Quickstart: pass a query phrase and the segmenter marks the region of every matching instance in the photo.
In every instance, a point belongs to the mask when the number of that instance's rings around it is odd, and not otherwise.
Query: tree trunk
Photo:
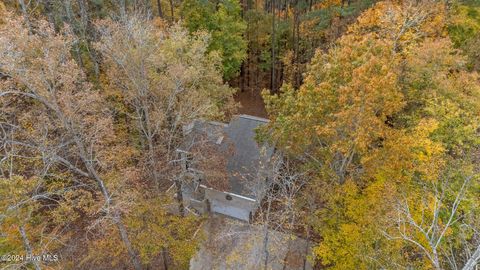
[[[275,16],[276,18],[275,11],[275,0],[272,0],[272,25],[271,44],[271,59],[272,63],[271,64],[271,78],[270,87],[272,92],[275,91]]]
[[[480,245],[479,245],[473,254],[466,263],[462,269],[463,270],[476,270],[475,268],[480,260]]]
[[[435,249],[434,248],[432,252],[433,254],[432,259],[434,267],[437,270],[442,270],[441,266],[440,265],[438,254],[437,250]]]
[[[243,91],[248,88],[249,84],[248,80],[249,78],[249,67],[251,52],[250,46],[247,46],[247,55],[242,65],[244,69],[243,72],[242,80],[243,88],[245,88],[241,91]],[[250,26],[248,21],[247,23],[247,30],[246,35],[247,42],[250,42],[250,36],[249,31],[250,33]]]
[[[307,259],[309,254],[310,236],[310,232],[309,227],[307,224],[306,233],[306,239],[305,252],[304,254],[305,256],[303,260],[303,270],[306,270],[307,263]]]
[[[130,258],[135,270],[142,270],[141,264],[137,254],[134,249],[129,239],[127,231],[121,217],[121,214],[116,210],[113,214],[113,220],[119,231],[122,240],[126,248]],[[100,188],[104,196],[106,201],[108,201],[107,205],[111,205],[112,200],[108,191],[102,180],[97,175],[93,178],[96,178]]]
[[[27,236],[23,225],[22,224],[19,228],[20,233],[22,238],[23,244],[27,254],[30,258],[33,258],[33,254],[31,246]],[[41,268],[38,261],[34,259],[31,260],[31,261],[34,266],[36,270],[41,270]]]
[[[140,261],[128,237],[128,234],[126,229],[121,219],[121,217],[119,213],[114,213],[114,219],[113,219],[116,224],[116,225],[119,230],[121,238],[127,249],[128,255],[129,253],[130,258],[135,270],[141,270],[142,268]]]
[[[153,17],[152,11],[152,7],[151,2],[150,0],[144,0],[144,5],[145,11],[147,15],[149,18],[149,20],[152,16]]]
[[[174,4],[173,0],[170,0],[170,10],[171,20],[173,23],[174,19]]]
[[[182,184],[180,180],[176,180],[175,183],[175,184],[177,191],[177,200],[179,208],[179,213],[181,217],[185,216],[185,208],[183,202]]]
[[[105,204],[108,209],[113,204],[113,200],[102,178],[98,174],[92,163],[93,161],[88,158],[89,157],[87,153],[86,148],[76,131],[62,115],[58,115],[63,119],[64,126],[68,128],[74,139],[75,145],[76,145],[81,159],[86,168],[88,173],[92,179],[96,181],[101,192],[105,200]],[[113,220],[117,227],[119,231],[122,240],[126,248],[129,255],[131,261],[135,270],[142,270],[140,260],[131,243],[128,237],[128,234],[121,217],[121,214],[116,210],[112,215]]]
[[[269,230],[268,226],[270,221],[270,215],[272,200],[272,198],[268,198],[268,204],[266,212],[266,215],[264,223],[264,240],[263,244],[264,260],[264,270],[268,270],[269,252],[268,248],[269,238]]]
[[[50,0],[43,0],[44,10],[45,8],[45,13],[47,14],[48,22],[53,25],[54,25],[55,22],[52,13],[52,4]]]
[[[263,245],[264,253],[264,270],[268,270],[269,252],[268,248],[269,238],[269,231],[268,226],[266,223],[264,226],[264,241]]]
[[[158,13],[159,17],[163,19],[163,13],[161,5],[161,0],[157,0]]]
[[[82,38],[85,43],[87,52],[89,57],[93,64],[94,71],[95,77],[98,81],[99,77],[99,66],[96,55],[95,51],[91,48],[90,38],[89,38],[92,34],[92,32],[90,32],[93,27],[91,27],[90,23],[90,19],[88,13],[88,5],[86,1],[87,0],[78,0],[78,4],[80,9],[81,24],[82,30]]]
[[[240,73],[240,88],[241,92],[244,92],[245,90],[245,68],[246,62],[243,62],[241,66]]]
[[[148,149],[149,161],[150,169],[152,172],[152,174],[154,182],[157,186],[159,189],[161,186],[160,181],[160,177],[157,170],[156,157],[155,148],[154,147],[153,140],[150,135],[148,138],[147,136],[148,145]]]
[[[246,89],[249,89],[250,91],[250,87],[251,69],[251,60],[252,54],[249,49],[248,56],[246,63]]]
[[[289,237],[287,245],[287,252],[286,252],[284,257],[283,260],[283,265],[282,270],[287,270],[288,259],[293,240],[291,237]]]
[[[80,17],[82,30],[83,34],[83,37],[86,41],[87,32],[89,28],[89,24],[88,9],[87,5],[86,0],[77,0],[78,5],[80,10]]]
[[[68,22],[73,30],[76,39],[73,45],[73,48],[75,52],[77,60],[78,65],[83,68],[84,66],[81,54],[79,43],[79,39],[77,33],[77,31],[75,31],[73,13],[71,4],[71,0],[65,0],[64,2],[64,6]]]
[[[293,24],[293,47],[294,51],[293,62],[293,66],[294,70],[293,75],[294,76],[293,81],[294,88],[296,89],[298,88],[300,84],[299,65],[299,33],[300,35],[299,26],[299,15],[298,4],[298,0],[295,0],[294,5],[294,15],[293,13],[294,19]]]
[[[162,258],[164,270],[168,270],[168,262],[167,251],[165,247],[162,247]]]
[[[125,0],[119,0],[119,5],[120,13],[122,20],[126,18],[126,5]]]
[[[25,4],[24,0],[18,0],[18,1],[20,5],[21,10],[24,17],[25,22],[30,33],[31,33],[31,26],[29,18],[29,16],[26,5]]]
[[[255,89],[258,89],[259,87],[260,75],[260,71],[258,70],[259,56],[258,54],[259,52],[256,53],[255,66],[254,64],[255,70],[255,78],[254,85]]]
[[[152,173],[154,181],[160,188],[160,178],[157,171],[156,164],[156,155],[155,150],[154,135],[150,123],[150,115],[148,111],[147,105],[143,104],[137,109],[140,121],[141,130],[144,130],[143,134],[147,142],[148,148],[148,157],[149,161],[150,169]]]

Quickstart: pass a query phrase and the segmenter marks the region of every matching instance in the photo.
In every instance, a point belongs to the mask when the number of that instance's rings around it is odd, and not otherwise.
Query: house
[[[201,120],[197,120],[183,128],[184,138],[184,144],[178,151],[182,158],[182,191],[183,203],[188,210],[200,213],[212,212],[249,222],[252,218],[264,194],[267,180],[270,173],[269,167],[270,161],[274,153],[274,148],[267,145],[258,145],[255,139],[255,129],[260,126],[266,124],[269,120],[247,115],[240,115],[233,118],[229,124]]]

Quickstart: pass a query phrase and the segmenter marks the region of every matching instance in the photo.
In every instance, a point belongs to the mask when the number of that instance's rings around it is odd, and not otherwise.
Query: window
[[[231,201],[233,199],[231,195],[227,194],[226,196],[226,200]]]

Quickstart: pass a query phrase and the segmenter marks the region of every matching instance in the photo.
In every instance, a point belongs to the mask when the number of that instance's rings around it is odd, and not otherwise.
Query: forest
[[[197,269],[308,270],[393,269],[480,270],[480,0],[0,0],[0,269],[103,269],[168,270]],[[250,115],[241,121],[264,121],[254,129],[256,145],[270,145],[274,154],[264,166],[269,175],[248,186],[256,188],[255,207],[245,223],[221,217],[222,223],[237,222],[228,230],[219,229],[219,215],[211,213],[215,206],[207,201],[205,214],[186,205],[185,190],[205,177],[207,184],[227,194],[226,201],[246,198],[228,193],[229,163],[222,155],[234,156],[234,150],[214,150],[228,138],[205,136],[186,152],[187,129],[201,120],[231,132],[238,115]],[[256,239],[237,247],[244,234]],[[228,257],[211,250],[229,251]],[[203,260],[213,264],[199,266]],[[283,247],[286,255],[277,255]]]

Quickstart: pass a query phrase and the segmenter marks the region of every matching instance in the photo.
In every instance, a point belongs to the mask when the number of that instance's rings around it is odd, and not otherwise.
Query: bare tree
[[[207,53],[208,36],[204,35],[190,37],[187,31],[176,25],[169,29],[158,29],[140,16],[132,16],[120,23],[105,21],[101,22],[97,25],[102,37],[97,46],[104,56],[109,67],[109,77],[112,82],[112,86],[121,91],[124,96],[124,101],[131,107],[134,114],[129,115],[137,124],[137,128],[143,139],[144,148],[147,154],[146,163],[153,179],[159,186],[171,180],[171,161],[177,159],[176,150],[183,141],[183,135],[182,128],[197,118],[223,117],[224,113],[233,107],[233,90],[223,84],[220,73],[215,67],[218,60]]]
[[[52,143],[57,151],[49,153],[52,160],[57,164],[65,167],[78,176],[87,180],[93,180],[104,199],[104,215],[109,216],[117,228],[135,269],[142,269],[141,263],[128,237],[127,231],[122,220],[122,213],[116,206],[116,200],[107,187],[101,173],[102,166],[100,160],[106,149],[111,131],[111,118],[106,110],[102,109],[101,98],[86,82],[84,75],[70,56],[70,47],[73,41],[72,34],[67,32],[58,36],[44,21],[39,24],[41,35],[29,34],[18,20],[9,17],[8,23],[0,28],[0,68],[9,78],[2,83],[0,98],[17,97],[35,102],[38,106],[30,106],[34,117],[33,123],[42,126],[49,131],[51,138],[47,141],[38,140],[37,133],[33,132],[29,134],[29,139],[34,141],[27,144],[40,150],[45,149],[51,149]],[[31,52],[42,48],[41,53],[36,55]]]
[[[306,183],[306,172],[301,172],[297,170],[293,162],[282,156],[277,154],[268,165],[264,164],[268,171],[268,179],[265,185],[266,189],[259,191],[263,193],[258,194],[258,198],[264,198],[257,213],[257,219],[255,222],[263,227],[263,268],[267,270],[269,265],[274,258],[270,257],[270,251],[272,231],[277,232],[281,232],[288,235],[286,243],[283,241],[282,245],[286,245],[289,251],[296,237],[295,232],[302,220],[298,217],[301,213],[295,204],[302,189]],[[287,264],[288,252],[284,258],[275,258],[280,263]]]
[[[480,244],[468,260],[462,269],[463,270],[474,270],[478,263],[479,263],[480,259]]]
[[[29,257],[33,257],[33,254],[32,249],[30,245],[30,243],[26,234],[24,226],[23,225],[19,227],[19,229],[24,245],[27,253]],[[37,260],[33,260],[32,262],[36,270],[41,270],[41,268],[39,263]]]
[[[465,198],[466,192],[474,176],[465,176],[460,188],[456,192],[454,202],[450,205],[447,204],[447,195],[445,190],[448,180],[440,183],[443,187],[434,184],[433,202],[429,201],[428,196],[432,194],[425,192],[425,203],[434,203],[430,213],[422,210],[420,219],[413,213],[409,204],[406,200],[398,203],[396,220],[391,220],[396,227],[395,233],[384,232],[384,235],[391,240],[400,240],[410,244],[419,249],[422,253],[431,263],[434,268],[439,270],[444,268],[442,265],[442,256],[447,258],[448,254],[442,254],[442,248],[441,244],[447,241],[446,233],[455,223],[459,222],[458,210],[461,203]]]

